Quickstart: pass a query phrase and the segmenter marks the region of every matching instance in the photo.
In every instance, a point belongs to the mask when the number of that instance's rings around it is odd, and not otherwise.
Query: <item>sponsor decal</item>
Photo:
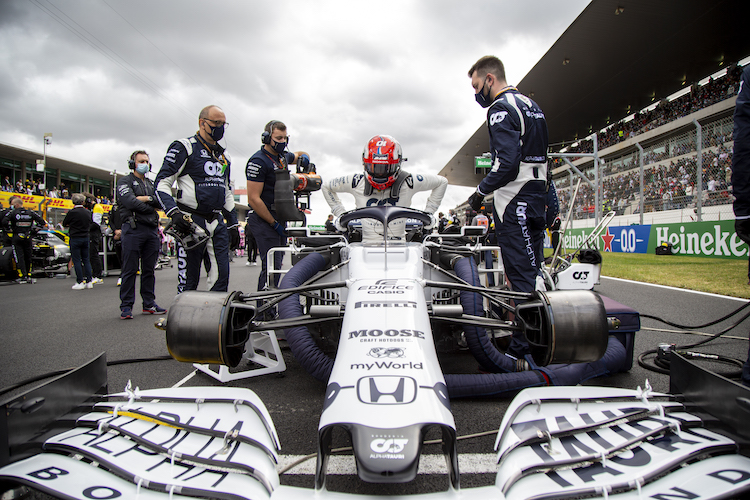
[[[530,107],[532,106],[531,100],[527,97],[521,94],[517,94],[516,93],[515,98],[519,100],[527,106]]]
[[[575,280],[585,281],[588,279],[589,271],[577,271],[579,272],[574,272],[572,275]]]
[[[737,259],[748,258],[748,245],[738,238],[734,229],[734,219],[720,221],[621,226],[609,226],[606,230],[595,242],[595,246],[602,251],[629,253],[653,253],[655,247],[660,246],[664,243],[671,243],[674,255],[683,255]],[[563,246],[570,248],[580,248],[591,233],[591,229],[573,229],[567,231],[564,237]]]
[[[495,113],[490,116],[490,126],[494,125],[503,121],[509,112],[505,111],[501,111],[496,113]]]
[[[366,201],[366,206],[396,206],[400,198],[401,197],[389,197],[381,200],[379,200],[376,198],[371,198]]]
[[[204,163],[204,170],[207,175],[212,177],[217,176],[222,176],[224,173],[225,166],[223,163],[215,161],[208,161]]]
[[[201,149],[200,154],[201,158],[211,158],[211,156],[205,149]]]
[[[399,285],[397,279],[382,279],[377,281],[372,285],[364,285],[359,287],[358,290],[367,290],[367,294],[401,294],[405,293],[404,290],[413,290],[413,285]]]
[[[370,349],[367,355],[372,357],[379,358],[387,357],[388,358],[401,358],[405,357],[404,350],[405,349],[392,347],[388,348],[384,347],[377,347]]]
[[[359,301],[355,303],[355,308],[417,308],[417,303],[413,301]]]
[[[409,440],[400,436],[386,436],[382,437],[378,436],[374,436],[370,444],[370,448],[373,453],[370,456],[371,459],[404,459],[405,457],[402,452],[407,444]]]
[[[423,370],[423,362],[416,362],[398,363],[387,361],[380,361],[382,362],[366,363],[352,363],[349,369],[356,370],[388,369],[408,369]]]
[[[663,243],[671,243],[673,247],[673,252],[683,255],[700,255],[718,257],[745,257],[748,253],[747,245],[739,239],[734,230],[733,225],[734,221],[722,221],[721,223],[697,223],[693,225],[685,224],[681,225],[676,224],[653,226],[655,241],[652,245],[654,247],[659,246]],[[725,223],[729,222],[729,228]]]
[[[177,245],[178,265],[178,292],[182,292],[187,282],[187,255],[186,251],[180,242],[178,241]]]
[[[380,337],[390,338],[399,337],[412,337],[422,339],[424,339],[424,332],[418,330],[404,329],[399,330],[395,329],[389,329],[383,330],[379,329],[363,330],[351,331],[349,333],[349,339],[357,338]]]
[[[408,377],[385,375],[364,377],[359,379],[356,387],[358,399],[365,404],[389,405],[406,404],[412,403],[416,398],[418,388],[416,380],[412,377]]]
[[[529,258],[530,263],[532,267],[536,267],[536,255],[534,251],[532,240],[527,224],[527,214],[526,216],[527,203],[523,202],[518,202],[516,209],[516,214],[523,238],[524,238],[526,251]]]
[[[604,242],[604,251],[607,252],[607,251],[612,252],[612,242],[615,237],[615,236],[610,234],[609,229],[607,226],[605,234],[601,236],[601,237]]]

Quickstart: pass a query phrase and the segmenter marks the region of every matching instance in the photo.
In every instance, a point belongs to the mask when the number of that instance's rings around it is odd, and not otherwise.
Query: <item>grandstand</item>
[[[734,219],[731,204],[732,115],[737,95],[741,65],[734,65],[728,69],[690,86],[688,91],[659,101],[657,105],[628,116],[597,132],[598,157],[600,163],[601,191],[600,214],[615,210],[618,217],[614,223],[618,225],[659,222],[679,222]],[[561,202],[561,212],[567,214],[574,186],[577,181],[576,169],[589,179],[594,179],[593,158],[553,158],[553,175]],[[595,216],[595,191],[588,183],[582,182],[571,214],[578,227],[588,225]],[[593,139],[589,138],[566,146],[557,145],[552,151],[567,153],[593,151]]]
[[[725,1],[707,3],[697,0],[652,2],[645,0],[593,0],[517,87],[538,102],[547,116],[550,138],[550,152],[562,155],[552,159],[554,177],[562,203],[561,212],[566,215],[577,180],[582,179],[572,212],[573,227],[590,227],[609,210],[616,211],[615,225],[666,223],[733,219],[731,196],[732,115],[742,66],[750,61],[750,38],[743,35],[742,20],[750,11],[750,3]],[[453,184],[475,187],[485,174],[481,158],[487,152],[488,136],[484,123],[440,172]],[[465,219],[471,216],[464,204],[455,210]],[[594,170],[595,157],[600,169]],[[578,152],[589,156],[574,156]]]

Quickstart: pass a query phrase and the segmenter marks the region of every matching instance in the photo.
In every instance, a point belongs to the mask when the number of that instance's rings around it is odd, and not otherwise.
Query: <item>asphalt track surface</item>
[[[73,279],[41,278],[34,285],[0,284],[0,312],[2,319],[2,361],[0,365],[0,389],[35,376],[82,365],[105,351],[108,361],[168,355],[163,331],[154,328],[155,316],[139,314],[140,296],[136,298],[135,318],[124,321],[119,319],[119,289],[116,285],[117,275],[113,274],[92,290],[72,291]],[[230,382],[226,385],[252,389],[265,402],[278,431],[285,463],[317,451],[317,429],[325,389],[324,385],[305,372],[282,340],[281,345],[287,368],[283,374],[273,374]],[[701,324],[720,317],[744,305],[743,300],[603,278],[595,290],[644,314],[654,315],[686,325]],[[510,400],[494,398],[454,399],[452,405],[459,437],[487,432],[484,436],[459,440],[461,488],[492,484],[495,480],[493,447],[496,433]],[[108,387],[111,392],[121,391],[128,381],[142,389],[175,386],[217,386],[221,383],[200,372],[196,374],[191,364],[168,360],[112,366],[108,370]],[[327,485],[329,490],[353,493],[380,494],[409,494],[446,490],[449,484],[444,473],[421,472],[414,482],[401,485],[375,485],[364,483],[347,472],[353,472],[353,460],[346,457],[331,462]],[[704,338],[653,329],[675,330],[651,319],[642,318],[642,330],[636,335],[635,356],[664,342],[686,345]],[[590,381],[585,384],[635,388],[648,380],[656,391],[669,391],[669,376],[645,370],[635,362],[630,372]],[[743,339],[718,339],[697,350],[743,359],[747,357],[750,320],[726,333]],[[231,263],[230,290],[254,291],[260,266],[245,267],[245,258],[237,258]],[[157,270],[156,299],[161,306],[169,308],[176,293],[176,266]],[[476,373],[477,364],[467,352],[454,353],[439,357],[445,373]],[[281,476],[282,484],[313,488],[313,459]],[[441,471],[445,470],[439,445],[426,445],[423,453],[436,456],[423,459],[423,465],[437,463]],[[334,436],[334,447],[349,445],[348,437],[342,432]],[[726,322],[700,331],[714,333],[727,326]],[[30,498],[52,498],[35,491]],[[428,434],[427,439],[440,437],[435,432]],[[203,278],[198,289],[207,287]],[[28,385],[9,394],[33,387]]]

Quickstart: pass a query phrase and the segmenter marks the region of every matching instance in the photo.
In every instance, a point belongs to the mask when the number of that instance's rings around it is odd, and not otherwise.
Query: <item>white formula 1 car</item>
[[[254,294],[184,292],[170,309],[166,325],[167,345],[173,357],[182,361],[236,366],[247,354],[253,333],[283,331],[295,358],[314,376],[327,384],[319,425],[315,490],[281,485],[276,469],[280,444],[268,411],[252,390],[224,387],[128,390],[104,398],[55,433],[31,432],[27,416],[45,395],[25,394],[5,403],[8,453],[0,457],[0,480],[19,482],[63,498],[191,498],[266,499],[348,498],[354,495],[327,491],[326,476],[334,429],[342,429],[350,435],[359,479],[369,483],[405,483],[416,477],[426,429],[440,428],[449,481],[448,491],[419,495],[433,499],[616,498],[734,498],[750,490],[750,459],[746,458],[748,431],[742,417],[710,418],[698,407],[653,391],[574,386],[586,379],[627,369],[625,345],[609,333],[615,326],[598,294],[585,290],[521,293],[481,286],[474,255],[483,250],[469,230],[452,239],[436,234],[415,242],[387,241],[374,245],[311,237],[302,227],[291,236],[306,235],[294,246],[293,265],[276,289]],[[456,431],[450,400],[457,397],[512,395],[525,388],[510,405],[497,435],[498,471],[495,485],[460,490]],[[715,387],[693,375],[679,378],[689,386],[672,385],[675,392],[696,395],[702,406],[722,405],[719,414],[731,413],[735,398],[748,398],[745,388],[724,385],[717,404]],[[435,348],[448,340],[465,343],[485,374],[443,374]],[[371,217],[385,224],[404,217],[430,222],[429,214],[401,207],[373,207],[345,213],[342,222]],[[531,346],[531,354],[517,359],[506,355],[497,343],[513,335],[524,335]],[[90,384],[95,367],[84,367],[77,377]],[[334,358],[321,346],[332,343],[337,346]],[[278,318],[264,320],[276,307]],[[80,397],[86,390],[67,391]]]

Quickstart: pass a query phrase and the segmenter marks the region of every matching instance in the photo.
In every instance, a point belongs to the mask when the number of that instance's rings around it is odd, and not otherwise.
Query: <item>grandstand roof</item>
[[[520,91],[533,98],[546,113],[550,144],[582,138],[612,122],[616,122],[631,112],[639,110],[750,55],[750,38],[746,33],[746,24],[750,14],[750,2],[731,0],[658,0],[593,0],[517,86]],[[476,186],[483,176],[474,173],[474,158],[488,150],[488,133],[484,122],[439,173],[455,185]]]

